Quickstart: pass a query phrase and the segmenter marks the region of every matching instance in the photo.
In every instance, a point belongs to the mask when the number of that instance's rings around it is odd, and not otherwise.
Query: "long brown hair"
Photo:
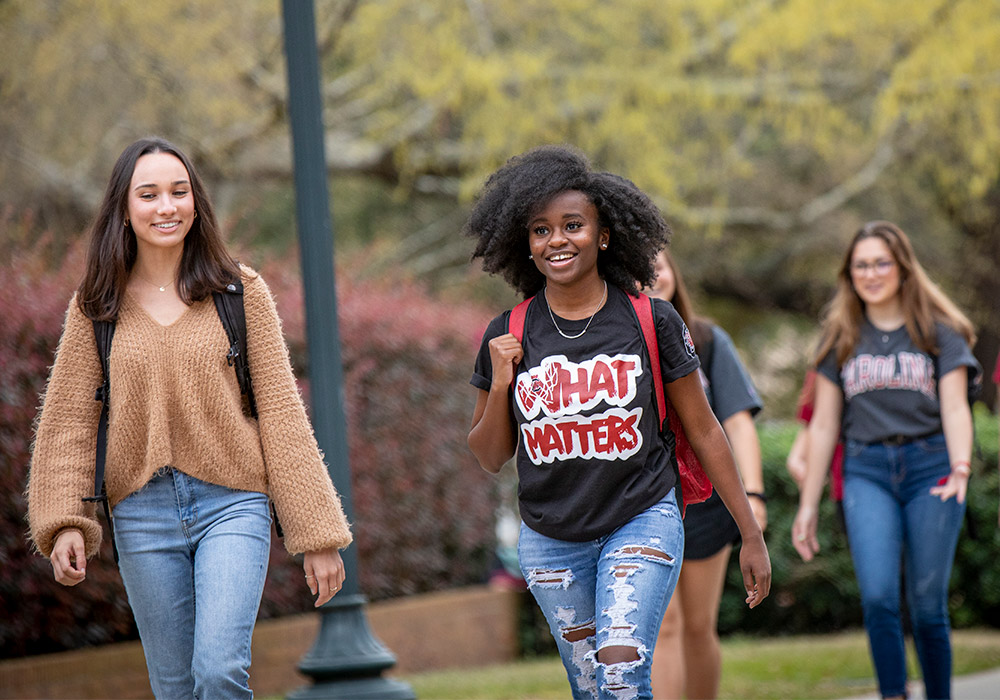
[[[90,239],[84,276],[77,293],[78,305],[84,314],[94,320],[116,320],[131,271],[136,261],[137,245],[134,231],[127,222],[128,194],[135,165],[141,156],[152,153],[168,153],[178,158],[187,169],[197,216],[185,238],[178,279],[178,289],[181,299],[189,305],[206,297],[239,277],[239,265],[226,251],[210,199],[199,175],[186,155],[170,142],[158,137],[139,139],[127,147],[115,163],[100,207],[89,232]]]
[[[678,267],[666,248],[660,251],[671,270],[674,278],[674,293],[669,300],[690,330],[696,349],[700,349],[705,344],[711,342],[712,328],[711,322],[695,313],[693,303],[684,283],[683,278]]]
[[[900,269],[900,285],[899,294],[906,327],[911,340],[923,351],[933,355],[938,352],[935,322],[941,322],[963,336],[970,347],[975,344],[976,336],[973,325],[961,311],[930,279],[916,258],[910,240],[900,228],[891,222],[878,220],[866,223],[854,236],[847,250],[838,273],[836,291],[824,315],[821,338],[816,356],[817,363],[833,349],[836,354],[838,366],[843,366],[853,351],[859,339],[861,325],[864,318],[865,306],[853,285],[850,271],[853,253],[857,244],[864,239],[877,238],[886,244]]]

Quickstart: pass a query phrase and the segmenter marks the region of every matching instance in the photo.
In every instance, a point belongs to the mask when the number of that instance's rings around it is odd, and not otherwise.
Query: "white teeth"
[[[568,259],[574,256],[570,253],[560,253],[562,254],[557,254],[550,257],[549,260],[553,262],[556,262]]]
[[[159,228],[171,228],[175,226],[180,222],[173,222],[154,224],[154,227]]]

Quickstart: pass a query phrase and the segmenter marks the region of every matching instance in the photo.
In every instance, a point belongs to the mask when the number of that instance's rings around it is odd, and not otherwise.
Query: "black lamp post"
[[[333,236],[325,162],[319,68],[313,0],[282,0],[289,93],[289,111],[293,146],[296,205],[305,300],[313,421],[316,438],[328,461],[330,475],[340,495],[347,518],[354,521],[347,439],[333,259]],[[299,671],[312,678],[314,683],[292,692],[288,698],[412,699],[416,697],[407,684],[381,677],[382,672],[395,664],[395,656],[372,634],[363,610],[367,599],[360,593],[356,547],[350,546],[342,553],[347,575],[340,593],[322,608],[321,628],[312,648],[300,662]]]

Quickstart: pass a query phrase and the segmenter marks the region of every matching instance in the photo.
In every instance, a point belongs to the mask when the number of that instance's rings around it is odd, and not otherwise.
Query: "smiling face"
[[[128,192],[127,217],[136,237],[138,250],[151,247],[165,249],[181,246],[195,219],[195,204],[189,174],[182,161],[170,153],[156,152],[141,156],[136,162]]]
[[[896,301],[900,291],[901,280],[900,267],[887,243],[881,237],[873,236],[860,239],[855,245],[851,255],[850,266],[850,275],[853,286],[860,299],[868,306],[877,306]]]
[[[529,248],[536,266],[550,284],[561,285],[570,285],[593,276],[598,277],[597,262],[599,250],[608,244],[609,234],[608,229],[600,228],[597,209],[585,193],[575,190],[569,190],[556,195],[539,211],[532,216],[528,223],[528,234]]]

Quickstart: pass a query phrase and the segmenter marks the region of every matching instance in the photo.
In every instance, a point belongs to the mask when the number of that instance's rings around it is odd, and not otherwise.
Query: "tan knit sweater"
[[[242,398],[234,369],[227,364],[228,340],[211,297],[190,306],[178,320],[162,327],[127,293],[122,303],[110,354],[111,398],[105,483],[112,506],[145,485],[159,469],[168,465],[198,479],[230,488],[269,494],[275,503],[287,550],[293,554],[331,547],[343,548],[352,541],[350,529],[316,443],[293,376],[276,309],[267,285],[253,270],[243,267],[248,356],[260,420],[255,420],[242,412]],[[93,396],[102,379],[92,323],[80,310],[74,297],[70,303],[37,428],[28,485],[30,534],[39,551],[49,557],[55,535],[64,527],[78,527],[84,534],[88,558],[97,552],[103,533],[93,505],[82,503],[81,497],[93,495],[97,427],[100,405]]]

